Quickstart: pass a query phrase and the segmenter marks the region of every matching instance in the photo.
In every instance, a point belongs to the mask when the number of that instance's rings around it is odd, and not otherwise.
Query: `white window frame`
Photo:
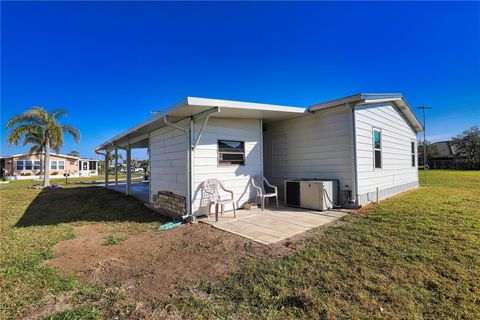
[[[31,160],[25,160],[24,163],[24,170],[27,171],[32,171],[34,166],[33,165],[33,161]],[[27,167],[27,162],[31,163],[30,164],[29,166],[30,168],[29,170]]]
[[[15,163],[15,171],[24,171],[25,165],[25,161],[23,160],[16,160]],[[18,169],[18,165],[19,163],[23,164],[21,165],[21,169]]]
[[[382,133],[382,129],[374,127],[372,127],[372,139],[373,159],[373,167],[374,171],[381,170],[383,169],[383,143],[382,138],[383,134]],[[380,136],[380,148],[375,148],[375,132],[379,132]],[[380,151],[380,167],[376,168],[376,151]]]
[[[50,163],[50,170],[58,170],[58,165],[57,160],[51,160]],[[53,168],[53,164],[55,163],[55,168]]]
[[[58,170],[65,170],[65,160],[57,160],[57,166]],[[61,163],[63,168],[60,167],[60,165]]]
[[[34,160],[33,163],[33,170],[40,170],[41,168],[40,161],[38,160]]]
[[[412,148],[413,145],[413,151],[412,149],[411,152],[411,160],[412,168],[418,167],[417,166],[417,149],[416,142],[413,138],[411,141],[411,146],[410,144],[411,150]]]
[[[245,141],[240,140],[226,139],[218,139],[217,142],[217,165],[218,167],[229,166],[245,166],[246,164],[246,145]],[[220,151],[219,145],[220,141],[225,141],[238,142],[242,143],[243,147],[243,152],[236,152],[232,151],[226,152]],[[221,163],[220,156],[222,154],[242,154],[243,156],[243,163],[232,163],[234,164],[228,163]]]

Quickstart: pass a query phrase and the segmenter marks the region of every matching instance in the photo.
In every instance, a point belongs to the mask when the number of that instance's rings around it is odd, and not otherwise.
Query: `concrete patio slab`
[[[209,224],[216,228],[241,236],[266,245],[275,243],[317,227],[334,221],[351,212],[345,209],[326,211],[318,211],[308,210],[286,207],[261,211],[260,209],[246,210],[237,210],[237,217],[234,219],[233,211],[224,213],[224,215],[219,217],[219,221],[216,223],[214,213],[208,217],[200,217],[198,222]]]

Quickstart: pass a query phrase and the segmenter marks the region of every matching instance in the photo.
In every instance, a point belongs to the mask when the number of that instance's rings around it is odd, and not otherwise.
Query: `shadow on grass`
[[[20,227],[51,225],[81,221],[102,222],[114,221],[125,222],[151,222],[158,221],[163,223],[169,220],[144,206],[142,202],[131,196],[127,196],[121,193],[99,187],[74,187],[57,190],[42,190],[29,205],[22,216],[18,221],[15,226]]]

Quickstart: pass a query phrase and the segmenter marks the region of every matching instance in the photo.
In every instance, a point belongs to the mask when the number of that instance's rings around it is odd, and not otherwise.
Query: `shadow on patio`
[[[142,202],[135,198],[112,190],[107,190],[100,187],[74,187],[57,190],[42,190],[34,200],[29,205],[22,216],[14,226],[21,227],[49,225],[79,221],[104,222],[113,221],[128,222],[126,221],[139,222],[151,222],[155,221],[164,222],[168,220],[144,206]]]

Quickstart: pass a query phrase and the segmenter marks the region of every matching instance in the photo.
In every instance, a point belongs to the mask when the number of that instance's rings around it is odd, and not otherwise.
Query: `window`
[[[40,170],[40,161],[36,160],[35,162],[34,160],[34,170]]]
[[[50,160],[50,169],[53,170],[57,170],[57,162],[56,160],[52,160],[51,162]]]
[[[32,170],[33,166],[33,162],[28,160],[26,161],[25,162],[25,170]]]
[[[63,160],[59,160],[58,163],[58,169],[63,170],[65,169],[65,161]]]
[[[90,170],[95,171],[96,169],[96,163],[97,165],[96,161],[91,161],[89,162]]]
[[[24,170],[24,161],[18,160],[20,161],[16,161],[16,169],[17,171],[21,171]]]
[[[382,155],[381,146],[382,148],[381,141],[381,131],[378,129],[373,129],[373,139],[374,159],[374,168],[377,169],[381,169],[382,167]]]
[[[219,165],[244,165],[245,161],[245,153],[244,142],[242,141],[218,140],[218,157]]]
[[[411,143],[411,155],[412,167],[415,167],[416,163],[416,162],[415,141],[412,140]]]
[[[84,171],[88,170],[88,162],[84,161],[82,162],[83,164],[83,169]]]

